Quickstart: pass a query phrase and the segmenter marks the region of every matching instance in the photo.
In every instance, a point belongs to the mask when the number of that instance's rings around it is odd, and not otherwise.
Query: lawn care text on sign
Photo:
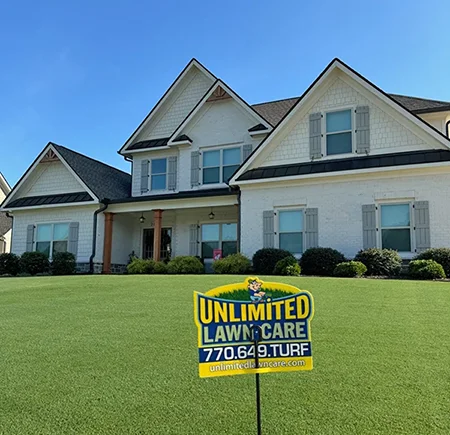
[[[312,357],[310,324],[314,311],[312,295],[308,292],[286,284],[271,282],[264,282],[255,277],[249,277],[242,283],[228,285],[216,288],[205,293],[194,292],[194,310],[195,322],[198,328],[199,368],[200,377],[222,376],[240,374],[262,373],[278,371],[312,370]],[[261,336],[258,346],[259,367],[255,363],[255,349],[252,326],[260,326]]]

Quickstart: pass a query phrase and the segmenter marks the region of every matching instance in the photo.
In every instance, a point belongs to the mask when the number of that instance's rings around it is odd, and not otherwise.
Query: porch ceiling
[[[117,204],[111,203],[106,211],[116,213],[128,213],[137,212],[137,213],[154,210],[173,210],[228,206],[238,205],[238,201],[237,194],[233,192],[233,194],[228,193],[228,194],[219,196],[191,197],[176,199],[163,199],[157,200],[152,198],[152,200],[144,200],[145,197],[140,198],[136,198],[136,201]]]

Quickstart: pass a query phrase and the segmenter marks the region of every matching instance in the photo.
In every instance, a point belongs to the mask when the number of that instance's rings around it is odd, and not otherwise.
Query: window
[[[222,256],[225,257],[237,252],[237,223],[224,223],[222,224],[204,224],[201,228],[201,241],[202,239],[201,252],[202,258],[213,258],[213,253],[214,249],[222,249]]]
[[[68,248],[69,228],[69,223],[59,223],[57,224],[41,224],[37,225],[35,250],[44,253],[51,259],[56,253],[62,252],[66,252]]]
[[[232,175],[239,167],[241,163],[241,147],[237,147],[233,148],[227,148],[219,150],[203,151],[203,184],[215,184],[228,182]]]
[[[172,228],[161,228],[161,240],[160,257],[161,261],[170,259],[171,255],[171,250]],[[153,258],[154,240],[154,227],[149,229],[144,229],[143,234],[143,258],[146,259]]]
[[[286,250],[294,254],[301,254],[303,251],[303,210],[284,210],[278,212],[278,216],[279,248]]]
[[[6,251],[6,242],[3,237],[0,237],[0,254],[5,253]]]
[[[402,252],[411,252],[411,233],[410,204],[406,203],[407,204],[385,204],[381,205],[381,248],[393,249]]]
[[[155,159],[151,160],[151,190],[166,190],[167,168],[167,161],[166,157],[161,159]]]
[[[352,152],[352,112],[349,108],[349,110],[330,112],[326,114],[326,154],[329,155],[343,154]]]

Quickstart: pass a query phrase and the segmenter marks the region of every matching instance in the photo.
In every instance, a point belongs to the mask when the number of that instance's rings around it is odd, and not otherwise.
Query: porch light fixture
[[[212,220],[215,218],[215,214],[213,212],[211,207],[211,212],[209,214],[209,219]]]
[[[141,224],[144,224],[146,219],[143,214],[142,212],[140,219],[139,217],[139,220]]]

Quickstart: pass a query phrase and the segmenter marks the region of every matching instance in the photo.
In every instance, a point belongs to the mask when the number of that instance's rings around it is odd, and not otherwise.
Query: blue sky
[[[116,153],[190,59],[194,56],[250,103],[254,103],[300,95],[334,57],[339,57],[387,92],[406,94],[450,101],[449,8],[446,0],[410,1],[320,1],[291,0],[163,1],[148,1],[80,0],[73,2],[25,0],[21,2],[4,2],[0,7],[0,170],[13,185],[50,140],[129,171],[129,165]]]

